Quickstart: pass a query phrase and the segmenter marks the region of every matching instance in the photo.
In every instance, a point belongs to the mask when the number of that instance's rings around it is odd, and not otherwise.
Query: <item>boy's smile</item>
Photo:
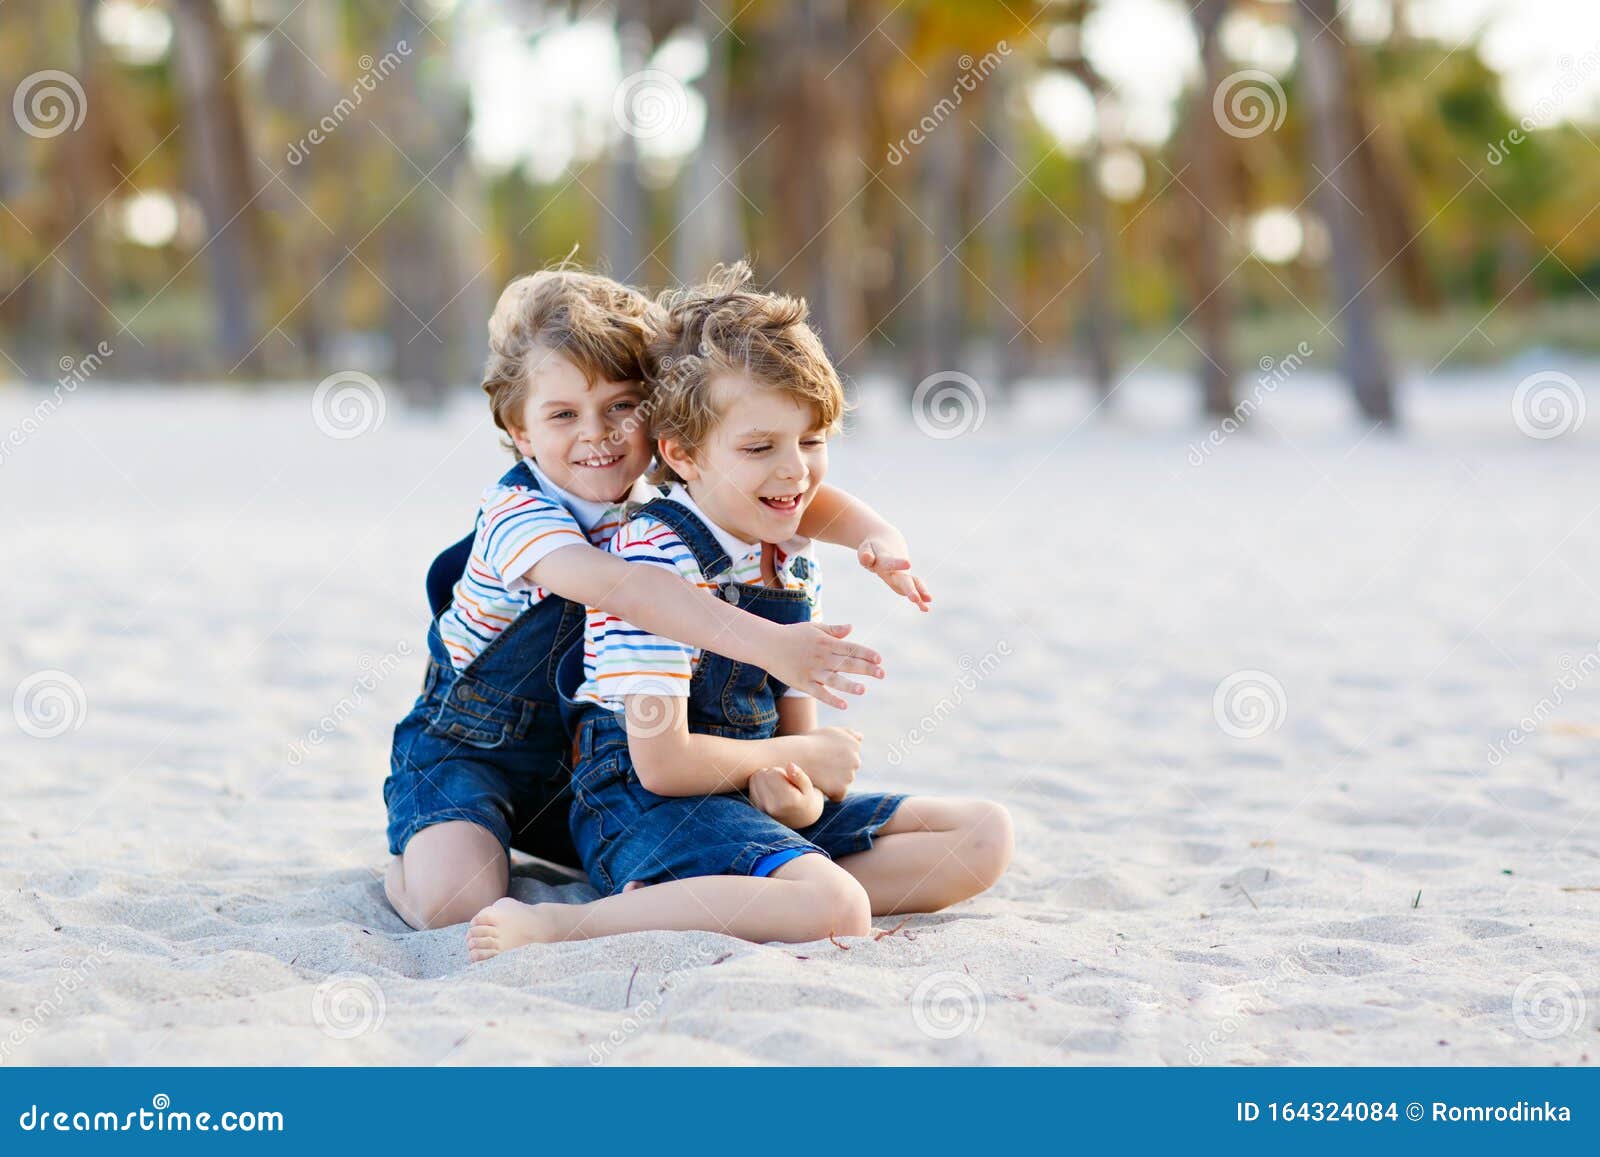
[[[567,357],[551,350],[540,356],[530,370],[528,391],[519,424],[510,430],[518,451],[534,460],[552,482],[575,496],[593,502],[615,502],[625,496],[651,463],[651,446],[640,411],[644,390],[638,382],[589,381]]]
[[[827,437],[810,405],[740,373],[719,378],[713,386],[719,420],[688,463],[672,463],[702,511],[726,531],[748,542],[781,543],[798,535],[801,518],[826,476],[828,466]]]

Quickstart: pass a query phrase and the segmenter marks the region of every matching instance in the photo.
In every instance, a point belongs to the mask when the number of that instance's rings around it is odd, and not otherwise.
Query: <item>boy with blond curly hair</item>
[[[847,792],[859,765],[860,733],[817,725],[814,701],[788,689],[780,673],[643,629],[615,613],[591,611],[587,624],[582,681],[571,697],[578,710],[571,832],[589,877],[604,898],[587,905],[496,903],[477,915],[468,934],[474,961],[529,942],[580,939],[646,929],[711,930],[758,941],[804,941],[832,935],[866,935],[872,916],[937,910],[985,890],[1004,872],[1012,849],[1010,818],[1000,805],[986,801]],[[838,429],[845,402],[839,380],[797,299],[747,290],[748,268],[719,269],[707,285],[669,296],[650,357],[656,374],[650,415],[667,492],[631,514],[610,547],[629,567],[682,579],[774,625],[791,629],[816,618],[821,579],[803,526],[825,483],[829,435]]]
[[[510,847],[559,863],[578,864],[568,827],[571,737],[563,721],[556,677],[563,655],[583,638],[585,606],[601,607],[656,631],[774,669],[809,694],[842,707],[838,693],[860,694],[853,676],[881,677],[880,658],[872,649],[844,641],[848,626],[780,626],[725,603],[667,573],[631,566],[598,548],[617,529],[623,502],[653,496],[642,480],[653,456],[640,410],[646,400],[643,359],[662,314],[646,296],[605,276],[563,268],[519,278],[504,291],[489,323],[490,351],[483,382],[497,425],[508,435],[518,462],[484,493],[472,535],[437,560],[429,581],[434,617],[428,635],[430,658],[421,695],[394,733],[390,774],[384,785],[391,860],[385,890],[398,915],[417,929],[461,922],[508,891]],[[862,563],[921,606],[927,594],[909,571],[904,541],[893,528],[861,504],[833,490],[809,519],[820,536],[857,549]]]

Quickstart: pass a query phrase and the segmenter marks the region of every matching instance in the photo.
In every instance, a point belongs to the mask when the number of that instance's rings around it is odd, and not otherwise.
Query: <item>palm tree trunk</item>
[[[601,210],[601,229],[605,260],[613,275],[624,281],[632,282],[645,276],[641,266],[645,258],[646,208],[643,188],[640,181],[637,137],[627,131],[621,131],[611,157],[609,211]],[[616,15],[623,76],[629,77],[645,68],[648,58],[649,34],[643,0],[617,0]]]
[[[987,337],[993,352],[989,371],[996,392],[1004,392],[1019,374],[1034,345],[1018,289],[1018,208],[1022,195],[1012,161],[1018,154],[1016,124],[1009,107],[1012,90],[1009,72],[1003,69],[987,79],[983,97],[984,143],[981,179],[986,216],[983,226],[983,239],[988,258],[986,303]]]
[[[1388,424],[1396,421],[1392,378],[1378,321],[1381,306],[1366,242],[1367,224],[1358,220],[1357,206],[1372,204],[1363,190],[1359,164],[1346,164],[1357,142],[1349,140],[1351,81],[1337,34],[1340,20],[1336,0],[1298,0],[1304,82],[1309,104],[1312,156],[1320,175],[1319,203],[1330,234],[1333,281],[1346,336],[1341,354],[1343,369],[1362,415],[1370,421]]]
[[[694,22],[709,47],[709,61],[699,87],[707,108],[705,134],[700,148],[692,156],[680,182],[680,205],[674,242],[673,266],[679,283],[689,284],[704,276],[712,264],[731,261],[745,255],[736,165],[731,139],[728,58],[734,39],[722,29],[731,12],[730,0],[704,0],[694,8]]]
[[[1224,227],[1221,222],[1229,211],[1226,166],[1232,141],[1214,116],[1210,96],[1224,83],[1228,68],[1217,33],[1228,6],[1228,0],[1202,0],[1192,14],[1199,35],[1205,80],[1204,94],[1194,102],[1190,122],[1193,147],[1194,196],[1198,202],[1193,209],[1197,304],[1193,312],[1200,335],[1202,402],[1205,414],[1213,419],[1229,416],[1235,410],[1233,357],[1230,346],[1233,303],[1225,268]]]
[[[233,45],[214,0],[174,0],[177,45],[176,60],[183,111],[183,128],[189,139],[190,181],[205,218],[208,233],[205,251],[215,304],[218,352],[228,366],[254,366],[257,337],[256,294],[260,268],[255,247],[259,231],[253,210],[257,184],[249,166],[249,151],[237,88]]]

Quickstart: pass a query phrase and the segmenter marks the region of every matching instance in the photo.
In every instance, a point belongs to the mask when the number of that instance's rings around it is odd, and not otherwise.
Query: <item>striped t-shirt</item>
[[[685,698],[702,653],[696,648],[639,629],[599,608],[587,608],[584,661],[585,679],[576,697],[620,712],[626,696],[642,694]],[[622,525],[607,548],[630,562],[664,567],[696,586],[714,591],[719,583],[707,580],[684,541],[665,524],[646,515],[637,515]],[[681,484],[674,484],[665,497],[684,506],[707,527],[732,562],[732,570],[717,578],[721,581],[761,584],[761,543],[749,544],[727,533],[706,517]],[[820,579],[809,539],[797,537],[775,547],[774,565],[779,587],[807,592],[812,621],[820,619]],[[796,569],[794,560],[806,558],[810,566]],[[791,688],[788,695],[803,694]]]
[[[556,487],[530,459],[525,459],[543,491],[524,486],[495,484],[484,492],[477,520],[471,556],[461,579],[455,586],[451,606],[441,614],[438,628],[456,669],[464,669],[516,618],[549,596],[548,590],[530,581],[529,570],[554,551],[570,545],[602,546],[616,533],[621,521],[622,503],[605,504],[586,501]],[[630,498],[647,501],[655,492],[642,485]]]

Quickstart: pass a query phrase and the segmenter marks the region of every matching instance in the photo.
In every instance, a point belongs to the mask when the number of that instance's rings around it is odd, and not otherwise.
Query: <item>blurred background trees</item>
[[[349,367],[380,375],[421,405],[476,377],[486,313],[505,280],[568,257],[653,289],[701,275],[713,261],[751,256],[762,279],[809,297],[819,329],[848,375],[889,374],[910,388],[933,372],[965,372],[995,396],[1019,378],[1087,382],[1109,404],[1129,374],[1148,364],[1190,369],[1205,412],[1232,413],[1263,355],[1279,360],[1303,342],[1345,375],[1366,421],[1392,421],[1400,372],[1512,355],[1520,344],[1598,347],[1600,150],[1592,138],[1600,89],[1600,27],[1566,23],[1586,5],[1307,0],[968,0],[618,0],[593,4],[498,0],[69,0],[9,0],[0,11],[0,78],[14,114],[0,120],[0,377],[54,379],[56,360],[108,340],[121,378],[312,379]]]

